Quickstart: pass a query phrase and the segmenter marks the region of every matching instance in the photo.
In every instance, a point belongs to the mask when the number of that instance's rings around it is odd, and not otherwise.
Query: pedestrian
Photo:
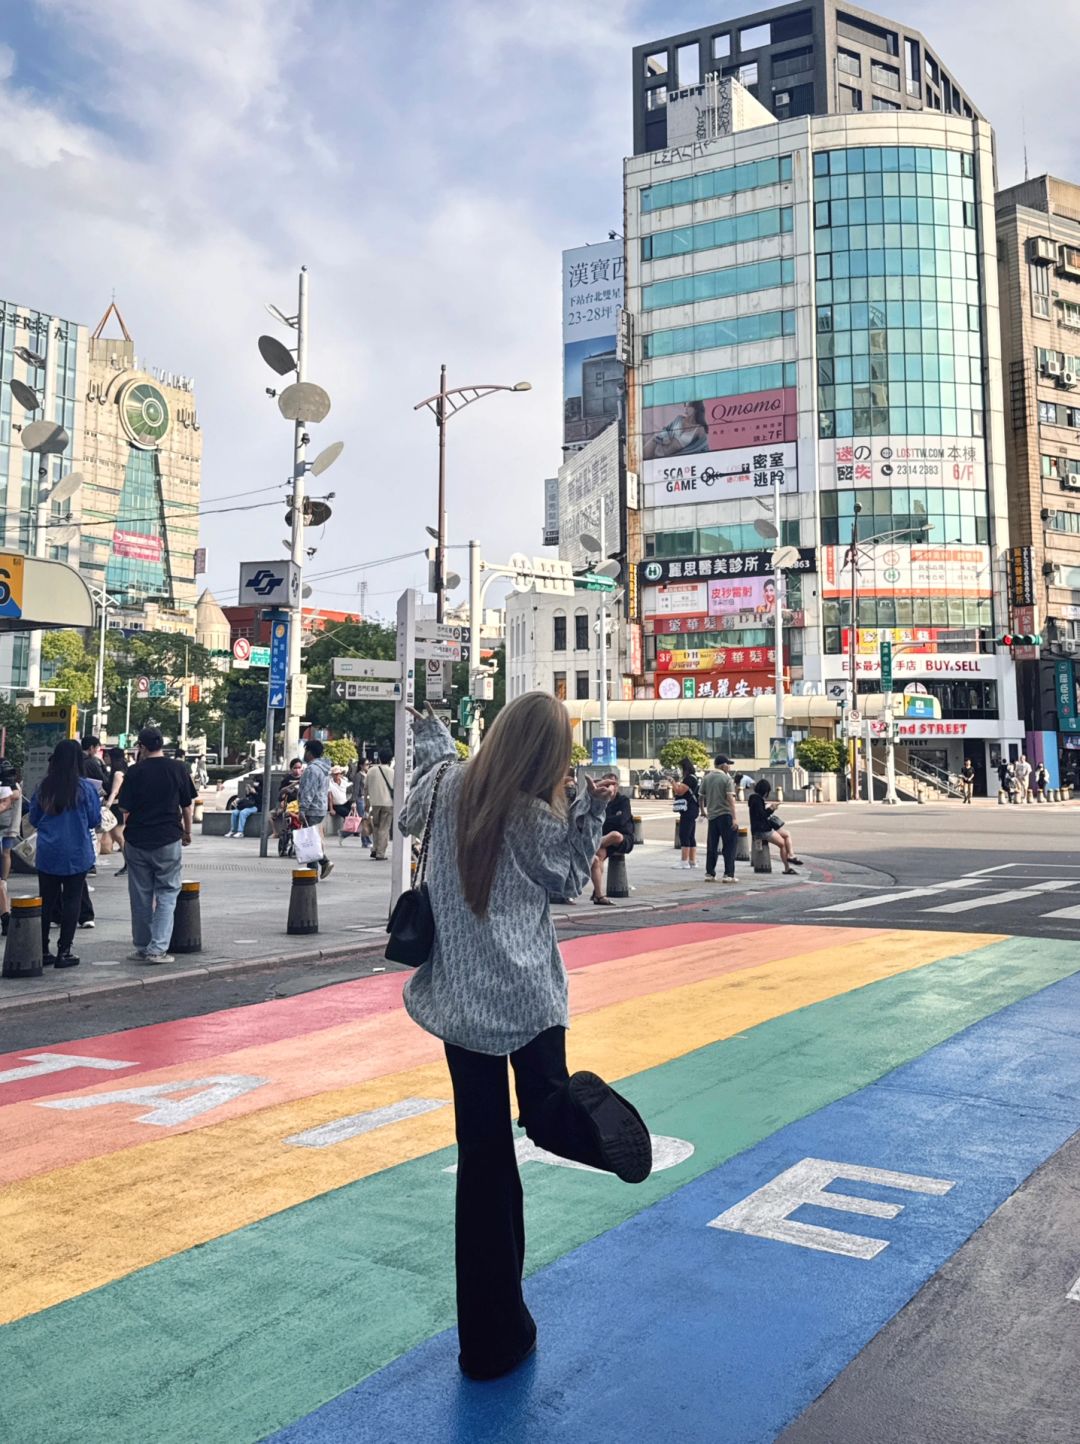
[[[49,935],[54,906],[60,904],[60,927],[55,967],[60,968],[77,966],[80,960],[72,951],[86,876],[94,862],[93,831],[100,824],[101,804],[98,788],[83,775],[84,755],[79,743],[72,739],[59,742],[50,757],[46,774],[36,791],[30,805],[30,820],[37,829],[36,860],[42,902],[41,917],[43,959],[52,961],[49,954]]]
[[[323,850],[318,860],[320,880],[325,879],[333,869],[334,864],[325,856],[324,830],[328,807],[330,772],[330,762],[325,757],[323,743],[316,738],[305,742],[304,759],[305,766],[299,781],[299,810],[305,826],[317,828],[323,841]]]
[[[103,856],[116,849],[123,850],[123,811],[119,806],[117,800],[126,772],[127,762],[123,748],[113,747],[102,758],[107,763],[103,814],[106,807],[113,813],[113,827],[102,829],[99,850]],[[122,876],[126,868],[122,866],[115,875]],[[109,845],[105,847],[106,840]]]
[[[1049,773],[1044,763],[1040,762],[1035,770],[1033,780],[1033,787],[1039,801],[1045,802],[1048,798],[1050,783]]]
[[[103,792],[106,775],[106,769],[102,754],[102,746],[98,736],[88,735],[81,739],[81,749],[83,754],[85,771],[84,776],[92,783],[100,783],[99,796]]]
[[[601,783],[613,785],[616,790],[609,803],[604,816],[602,836],[590,870],[593,884],[592,900],[595,905],[614,905],[604,891],[604,868],[607,858],[613,855],[627,856],[634,846],[634,822],[629,798],[619,791],[620,779],[617,773],[609,773],[600,779]]]
[[[188,769],[180,762],[165,756],[162,733],[154,726],[143,727],[138,738],[138,762],[128,770],[119,793],[119,803],[126,813],[125,850],[134,950],[128,958],[155,964],[175,961],[168,952],[182,873],[182,849],[191,843],[192,807],[196,794]]]
[[[337,817],[344,819],[352,810],[352,805],[349,801],[346,770],[343,766],[335,764],[330,767],[330,773],[328,791],[328,807]]]
[[[230,830],[225,835],[226,837],[243,838],[248,819],[261,809],[263,797],[263,778],[255,778],[249,785],[245,796],[239,800],[236,807],[232,810],[230,820]]]
[[[738,829],[736,809],[737,788],[735,776],[731,772],[733,761],[727,756],[719,755],[714,758],[714,771],[705,774],[701,787],[701,798],[706,810],[707,822],[706,881],[716,881],[716,867],[718,856],[722,853],[724,868],[723,883],[733,884],[736,880],[735,865],[738,843]]]
[[[7,883],[11,867],[11,852],[21,837],[23,798],[18,769],[8,759],[0,759],[0,926],[0,936],[7,936],[10,919],[10,905]]]
[[[276,838],[291,831],[290,813],[295,813],[298,809],[299,782],[303,771],[303,763],[301,759],[295,758],[290,761],[288,773],[279,789],[278,805],[270,814],[272,832]]]
[[[972,800],[975,777],[973,764],[970,758],[966,758],[959,775],[962,792],[962,799],[965,804],[970,804]]]
[[[685,755],[681,760],[681,777],[673,783],[674,800],[673,808],[678,816],[679,842],[681,849],[681,862],[674,865],[679,869],[693,869],[697,868],[696,853],[696,827],[700,813],[699,790],[699,780],[691,759]]]
[[[1022,754],[1014,766],[1016,782],[1021,803],[1028,800],[1032,767],[1026,756]]]
[[[507,1071],[507,1055],[516,1080],[517,1113],[528,1137],[542,1150],[632,1182],[643,1182],[652,1168],[651,1136],[636,1109],[591,1071],[569,1074],[566,1066],[567,980],[549,910],[549,895],[579,893],[589,876],[613,786],[586,779],[568,806],[563,790],[574,735],[565,706],[550,694],[532,690],[512,700],[489,727],[483,747],[464,764],[454,765],[456,747],[440,721],[414,712],[416,762],[401,828],[415,836],[423,832],[434,800],[427,878],[435,924],[433,954],[405,983],[405,1007],[419,1026],[443,1040],[453,1087],[458,1158],[456,1181],[456,1255],[459,1367],[470,1379],[492,1380],[516,1368],[535,1348],[536,1326],[521,1293],[525,1245],[522,1188],[517,1166]]]
[[[763,778],[756,783],[748,799],[751,837],[777,847],[784,865],[783,872],[788,875],[796,875],[796,868],[803,866],[802,860],[793,854],[793,845],[790,835],[781,819],[775,815],[775,804],[769,804],[767,800],[771,790],[771,785],[768,780]]]
[[[389,748],[384,747],[379,750],[377,764],[371,767],[366,777],[366,799],[371,822],[373,843],[371,853],[371,860],[386,860],[393,810],[394,777],[393,754]]]

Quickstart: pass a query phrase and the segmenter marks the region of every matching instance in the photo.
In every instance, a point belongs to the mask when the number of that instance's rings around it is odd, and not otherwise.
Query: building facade
[[[854,650],[858,712],[875,719],[882,712],[879,641],[894,642],[894,691],[913,685],[937,699],[941,717],[901,722],[899,741],[926,764],[957,772],[967,755],[990,786],[998,755],[1021,744],[1012,657],[992,646],[995,627],[1006,617],[1003,562],[1008,532],[991,129],[982,121],[934,113],[836,115],[778,121],[726,79],[704,139],[686,150],[653,150],[626,161],[627,304],[636,319],[636,363],[629,378],[628,467],[641,476],[640,560],[634,624],[641,626],[639,700],[706,699],[720,721],[735,700],[767,696],[773,687],[775,607],[783,608],[783,673],[787,692],[844,701]],[[777,539],[789,549],[779,597],[770,570]],[[857,525],[859,563],[853,578],[848,552]],[[680,106],[701,106],[698,96],[669,102],[677,125]]]
[[[1080,756],[1080,708],[1078,704],[1080,645],[1080,186],[1044,175],[1002,191],[996,198],[1006,399],[1006,439],[1014,566],[1009,570],[1013,594],[1012,631],[1042,634],[1041,649],[1018,648],[1018,679],[1021,713],[1028,733],[1028,750],[1052,769],[1060,762],[1071,775]]]
[[[633,50],[634,153],[638,155],[692,143],[701,137],[672,124],[671,99],[695,97],[709,77],[734,78],[778,120],[806,115],[927,112],[978,119],[978,110],[919,31],[836,0],[805,0],[769,8],[641,45]]]

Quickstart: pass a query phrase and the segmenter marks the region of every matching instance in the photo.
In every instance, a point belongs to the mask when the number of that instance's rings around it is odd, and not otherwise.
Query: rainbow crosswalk
[[[7,1444],[143,1441],[355,1440],[770,1440],[791,1422],[1012,1191],[1080,1126],[1080,947],[989,935],[698,923],[574,940],[564,950],[571,977],[570,1064],[617,1078],[651,1125],[661,1167],[639,1188],[549,1160],[523,1141],[530,1302],[542,1332],[536,1362],[499,1385],[471,1386],[456,1373],[453,1331],[453,1115],[440,1045],[414,1027],[401,1006],[401,975],[384,975],[285,1000],[0,1057],[0,1438]],[[804,1203],[794,1221],[886,1243],[868,1258],[761,1231],[779,1188],[802,1186],[817,1167],[831,1192],[872,1199],[877,1218]],[[858,1176],[859,1168],[923,1181],[922,1189]],[[1024,1126],[1014,1122],[1021,1078]]]

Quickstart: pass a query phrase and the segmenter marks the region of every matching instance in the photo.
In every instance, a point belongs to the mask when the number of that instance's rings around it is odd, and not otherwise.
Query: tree
[[[590,755],[588,749],[583,745],[575,742],[572,746],[570,760],[571,766],[577,767],[588,764]]]
[[[2,754],[6,759],[21,766],[25,758],[25,735],[26,713],[12,702],[0,701],[0,727],[3,731],[4,742]]]
[[[44,633],[42,640],[43,686],[57,694],[58,704],[85,707],[95,699],[96,657],[88,654],[81,634],[77,631],[57,630]]]
[[[830,739],[810,738],[799,742],[796,747],[796,756],[799,763],[808,771],[822,773],[830,773],[839,772],[844,763],[844,751],[840,743]]]
[[[358,753],[355,743],[349,739],[337,739],[329,741],[325,744],[325,755],[332,764],[347,768],[357,761]]]
[[[684,757],[689,757],[697,770],[707,770],[710,764],[710,754],[705,745],[697,738],[680,737],[671,739],[661,750],[659,760],[664,769],[673,770],[679,767]]]

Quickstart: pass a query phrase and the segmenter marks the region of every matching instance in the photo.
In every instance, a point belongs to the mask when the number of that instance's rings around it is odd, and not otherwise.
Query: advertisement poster
[[[708,587],[704,582],[654,587],[647,589],[645,604],[647,614],[660,616],[689,614],[693,613],[708,614]]]
[[[748,668],[754,670],[769,669],[771,675],[775,665],[775,646],[762,647],[722,647],[668,650],[658,650],[656,664],[657,670],[663,672],[714,672],[718,673],[743,672]]]
[[[163,543],[160,537],[119,530],[113,532],[112,548],[114,555],[154,563],[160,563],[163,555]]]
[[[774,578],[770,575],[765,577],[753,577],[714,579],[708,584],[708,611],[711,618],[745,612],[752,612],[762,617],[772,618],[776,610],[777,590]]]
[[[882,642],[889,642],[895,647],[902,647],[907,651],[930,653],[938,651],[938,628],[908,628],[858,629],[856,640],[856,652],[862,655],[877,655]],[[849,651],[851,636],[849,628],[843,628],[841,634],[842,651],[846,656]],[[952,635],[946,631],[945,636]]]
[[[624,294],[624,259],[621,239],[565,251],[562,256],[563,282],[564,445],[576,447],[585,444],[617,418],[623,380],[623,366],[617,355],[616,338]]]
[[[861,596],[932,598],[981,598],[989,596],[992,590],[989,547],[979,545],[879,545],[860,547],[858,570],[858,589]],[[852,570],[845,563],[847,547],[828,546],[821,549],[820,587],[822,598],[837,598],[850,595]]]
[[[795,441],[797,437],[797,389],[788,388],[734,397],[729,397],[647,408],[643,418],[643,460],[676,458],[685,455],[742,448],[755,448]]]
[[[656,697],[661,700],[683,700],[741,698],[774,695],[774,677],[771,672],[747,672],[727,674],[698,674],[682,677],[670,675],[658,678],[655,683]]]
[[[676,580],[749,575],[761,575],[772,572],[772,551],[757,551],[673,560],[654,558],[638,564],[642,580],[644,584],[665,583]],[[785,572],[812,572],[816,570],[816,551],[812,548],[798,548],[798,565],[785,566]]]
[[[651,507],[733,500],[771,494],[777,487],[785,494],[798,491],[796,443],[785,443],[775,447],[755,451],[750,449],[710,452],[700,457],[648,460],[644,461],[645,505]]]
[[[972,489],[986,487],[985,445],[980,438],[950,438],[915,436],[819,441],[820,485],[825,488],[845,489],[858,486],[887,485],[898,487],[953,487]]]
[[[737,646],[740,633],[746,629],[760,630],[762,624],[761,619],[751,612],[719,617],[696,615],[687,616],[677,615],[644,618],[642,625],[644,635],[665,638],[685,637],[689,638],[705,634],[718,640],[711,645],[717,645],[721,642],[728,646]],[[785,626],[800,628],[806,625],[805,612],[801,609],[785,610]],[[667,648],[677,647],[677,643],[668,641]]]

